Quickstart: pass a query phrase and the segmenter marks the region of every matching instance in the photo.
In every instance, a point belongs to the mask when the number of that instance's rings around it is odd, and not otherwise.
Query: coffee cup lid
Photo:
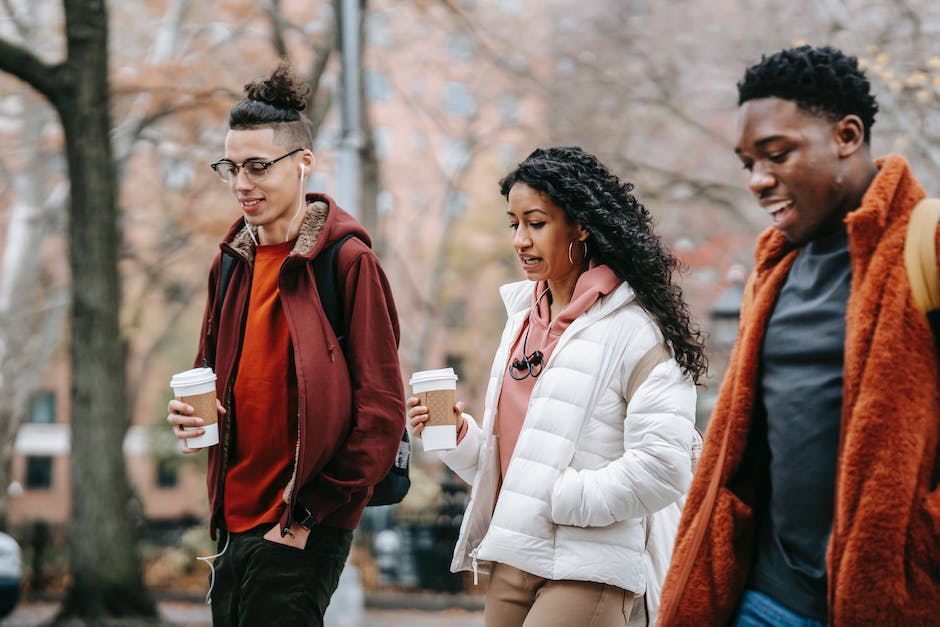
[[[452,367],[443,369],[431,370],[416,372],[412,374],[409,384],[413,386],[418,383],[433,381],[456,381],[458,378]]]
[[[181,372],[172,376],[170,383],[171,387],[178,388],[208,383],[215,382],[216,376],[211,368],[196,368]]]

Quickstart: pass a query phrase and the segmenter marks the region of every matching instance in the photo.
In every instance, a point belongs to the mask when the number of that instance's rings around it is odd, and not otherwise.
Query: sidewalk
[[[449,627],[483,627],[483,597],[479,595],[459,594],[446,594],[427,592],[374,591],[365,593],[363,599],[365,608],[359,610],[360,621],[357,627],[438,627],[443,624]],[[156,593],[162,625],[178,627],[206,627],[211,625],[211,613],[202,595]],[[60,599],[51,597],[22,601],[11,615],[0,621],[0,627],[36,627],[50,621],[59,609]],[[342,611],[342,627],[347,627],[345,621],[358,612]],[[331,627],[337,623],[330,621],[328,612],[326,627]],[[334,597],[334,601],[339,602],[340,598]]]
[[[454,607],[445,607],[441,609],[431,609],[434,605],[445,606],[445,600],[431,601],[428,597],[437,595],[415,594],[406,596],[397,603],[405,607],[410,600],[415,604],[408,608],[379,608],[367,606],[362,618],[361,627],[439,627],[443,625],[450,627],[483,627],[483,610],[470,611]],[[208,607],[201,601],[164,600],[158,602],[162,625],[177,627],[211,627],[211,616]],[[10,616],[0,621],[0,627],[37,627],[52,619],[60,606],[56,601],[22,602]],[[327,620],[326,627],[332,627],[331,621]]]

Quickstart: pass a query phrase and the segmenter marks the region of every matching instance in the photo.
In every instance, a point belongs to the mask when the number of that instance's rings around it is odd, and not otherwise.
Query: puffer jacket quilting
[[[468,432],[457,449],[440,453],[441,459],[473,487],[455,551],[452,570],[470,570],[480,562],[498,561],[541,577],[607,583],[641,594],[645,591],[644,561],[645,517],[679,500],[689,485],[695,402],[695,386],[672,358],[656,366],[627,403],[626,383],[640,358],[663,339],[658,327],[635,301],[632,289],[624,283],[573,321],[560,338],[532,392],[528,411],[503,484],[500,489],[498,447],[494,432],[497,403],[510,350],[528,313],[533,283],[526,281],[505,286],[501,290],[509,316],[490,374],[482,427],[469,418]]]

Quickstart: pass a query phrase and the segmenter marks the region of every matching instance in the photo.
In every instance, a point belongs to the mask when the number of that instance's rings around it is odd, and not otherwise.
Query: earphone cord
[[[291,229],[298,216],[299,216],[304,206],[304,202],[305,198],[303,191],[303,179],[304,181],[303,173],[303,169],[301,169],[300,184],[300,196],[298,204],[298,208],[288,227],[285,239],[285,243],[290,240],[290,235]]]
[[[515,380],[520,381],[530,376],[537,378],[541,372],[541,370],[537,373],[533,373],[533,366],[541,366],[543,356],[540,350],[535,351],[529,356],[527,349],[527,340],[532,323],[530,319],[526,327],[523,339],[522,354],[522,358],[514,360],[510,363],[509,373],[511,378]],[[550,291],[547,286],[536,299],[536,304]],[[525,368],[526,374],[520,377],[516,376],[514,369],[521,371]]]
[[[249,234],[249,235],[256,247],[260,244],[254,234],[250,225],[248,221],[246,216],[244,219],[245,226]]]
[[[205,563],[211,568],[210,577],[210,585],[206,597],[206,604],[211,604],[211,596],[215,580],[215,573],[214,560],[225,553],[229,545],[230,538],[230,534],[226,529],[226,540],[221,551],[216,554],[208,556],[197,556],[196,559]]]

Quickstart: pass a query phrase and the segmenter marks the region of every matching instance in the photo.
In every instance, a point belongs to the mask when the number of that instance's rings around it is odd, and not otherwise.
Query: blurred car
[[[15,539],[4,533],[0,532],[0,618],[4,617],[12,611],[19,599],[22,576],[21,549]]]

